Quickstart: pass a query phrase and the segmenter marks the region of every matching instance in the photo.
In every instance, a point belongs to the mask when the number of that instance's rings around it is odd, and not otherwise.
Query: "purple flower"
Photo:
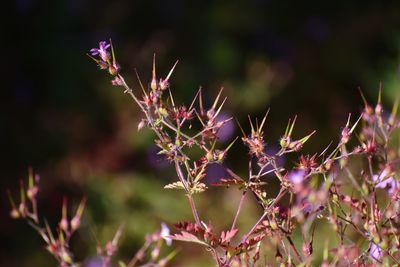
[[[376,260],[380,260],[381,259],[383,255],[383,251],[382,250],[379,246],[374,243],[372,243],[370,247],[370,251],[369,253],[372,258]]]
[[[170,231],[168,227],[165,223],[162,223],[161,226],[161,234],[160,232],[161,237],[165,240],[167,245],[170,246],[172,243],[172,239],[170,237]]]
[[[389,194],[392,194],[397,187],[397,183],[395,179],[394,179],[392,175],[391,177],[389,171],[386,169],[382,171],[383,172],[379,175],[373,175],[372,180],[377,184],[375,185],[377,188],[388,189]]]
[[[107,50],[110,46],[110,44],[107,44],[106,41],[102,41],[100,42],[99,43],[99,48],[94,48],[90,50],[92,56],[94,56],[99,55],[101,59],[105,62],[107,62],[109,59],[109,52],[108,54]]]
[[[84,266],[87,267],[104,267],[103,262],[100,257],[94,257],[90,258],[90,259],[86,261]]]
[[[303,182],[306,175],[305,171],[301,170],[297,170],[299,171],[291,171],[288,175],[288,180],[292,182],[293,184],[297,185],[302,183]]]

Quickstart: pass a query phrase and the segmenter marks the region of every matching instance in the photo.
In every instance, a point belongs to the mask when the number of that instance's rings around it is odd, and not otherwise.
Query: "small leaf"
[[[164,186],[164,189],[184,189],[182,182],[178,181],[178,182],[171,183]]]
[[[195,183],[191,189],[192,192],[195,193],[199,193],[204,192],[207,188],[207,186],[203,183],[196,183],[196,185]]]
[[[208,246],[208,244],[198,238],[194,235],[184,231],[183,231],[179,234],[175,234],[169,237],[171,238],[171,239],[179,241],[187,242],[196,243],[206,246]]]
[[[238,229],[237,228],[235,229],[229,230],[225,232],[223,231],[222,231],[221,235],[220,239],[221,237],[221,243],[229,243],[234,236],[238,233]]]

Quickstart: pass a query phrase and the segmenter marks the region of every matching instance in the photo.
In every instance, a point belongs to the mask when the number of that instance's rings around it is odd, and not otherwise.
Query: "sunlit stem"
[[[248,190],[244,190],[241,196],[237,210],[231,227],[231,231],[235,228],[237,221],[238,218],[241,211],[247,191]]]
[[[189,201],[193,215],[194,218],[196,222],[200,227],[201,225],[199,217],[196,206],[193,199],[192,192],[189,190],[186,179],[185,180],[180,164],[179,166],[179,162],[176,158],[175,161],[175,166],[178,177],[181,182],[183,186]]]

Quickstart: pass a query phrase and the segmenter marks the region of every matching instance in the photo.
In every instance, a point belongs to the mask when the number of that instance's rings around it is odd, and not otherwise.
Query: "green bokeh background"
[[[73,207],[84,194],[89,198],[82,232],[72,242],[79,260],[85,255],[95,255],[95,237],[103,244],[110,239],[120,224],[125,222],[126,228],[119,255],[126,260],[140,246],[145,233],[156,230],[162,221],[173,223],[181,219],[191,219],[191,214],[182,194],[161,189],[164,185],[176,178],[171,167],[149,160],[154,153],[153,135],[148,131],[137,132],[136,127],[141,117],[138,108],[118,89],[112,87],[106,74],[100,72],[85,54],[101,40],[112,38],[121,65],[128,81],[137,88],[132,69],[137,68],[143,80],[150,80],[152,53],[157,53],[158,73],[165,75],[175,60],[180,60],[172,81],[173,92],[178,101],[190,101],[199,85],[203,87],[209,103],[222,85],[228,98],[226,113],[237,117],[244,126],[247,115],[261,116],[269,106],[271,111],[267,124],[266,138],[272,150],[290,117],[298,113],[297,137],[316,129],[318,133],[306,147],[306,151],[317,151],[336,139],[350,112],[358,114],[362,104],[357,88],[361,87],[369,100],[376,99],[378,84],[382,81],[385,108],[389,109],[399,91],[400,3],[396,1],[336,1],[329,3],[318,1],[278,1],[274,0],[224,1],[134,1],[76,0],[60,1],[16,0],[6,17],[3,45],[3,87],[0,93],[0,145],[2,157],[0,186],[17,192],[18,180],[27,176],[27,167],[32,166],[41,176],[40,210],[53,224],[57,224],[63,195],[67,195]],[[55,266],[39,237],[21,221],[16,222],[9,219],[6,195],[1,193],[0,266]],[[238,194],[234,189],[211,191],[198,198],[204,218],[215,223],[220,230],[228,225],[233,215]],[[211,264],[208,260],[193,261],[193,255],[203,257],[197,247],[182,247],[176,266],[195,266]],[[246,151],[237,143],[227,164],[246,174]],[[252,225],[259,211],[249,202],[240,222],[243,226]]]

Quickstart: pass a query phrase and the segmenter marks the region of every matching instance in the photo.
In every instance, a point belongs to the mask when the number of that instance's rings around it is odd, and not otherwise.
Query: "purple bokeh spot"
[[[301,184],[303,181],[305,176],[305,172],[302,170],[297,170],[295,171],[291,171],[288,175],[288,180],[292,182],[292,183],[296,185],[297,184]]]
[[[147,150],[147,160],[148,162],[151,166],[156,168],[161,169],[165,168],[169,166],[169,164],[166,158],[165,159],[165,155],[163,155],[157,154],[160,152],[160,148],[159,148],[156,146],[152,146],[148,149]]]
[[[86,262],[84,266],[87,267],[103,267],[103,265],[102,260],[98,257],[93,257],[86,261]]]
[[[219,130],[217,134],[218,139],[222,142],[225,142],[230,140],[233,136],[236,128],[233,119],[231,119],[231,120],[225,123]],[[227,114],[225,114],[223,113],[218,116],[217,117],[217,122],[223,121],[228,119],[232,117]]]
[[[226,172],[223,167],[218,164],[216,164],[214,163],[207,166],[206,171],[206,179],[207,183],[213,183],[218,182],[221,178],[228,177],[227,173]]]

